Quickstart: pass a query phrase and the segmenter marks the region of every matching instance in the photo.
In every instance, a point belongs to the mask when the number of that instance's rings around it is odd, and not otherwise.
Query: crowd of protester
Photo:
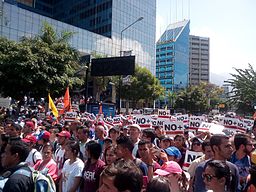
[[[76,120],[62,124],[58,123],[54,118],[39,119],[35,116],[20,117],[16,119],[10,119],[5,117],[2,110],[2,121],[0,129],[1,159],[0,171],[2,176],[8,179],[3,187],[3,191],[34,191],[33,180],[28,176],[12,174],[22,167],[35,169],[51,176],[58,192],[74,192],[78,191],[85,192],[138,192],[142,191],[151,192],[159,191],[164,192],[204,192],[208,191],[221,192],[256,192],[255,140],[256,136],[256,124],[249,133],[237,133],[230,137],[224,134],[197,133],[192,134],[186,129],[183,135],[168,136],[160,126],[153,128],[142,128],[137,124],[128,121],[124,124],[108,127],[102,120],[86,121]],[[190,165],[187,171],[182,170],[187,149],[197,152],[202,152],[204,155],[194,160]]]

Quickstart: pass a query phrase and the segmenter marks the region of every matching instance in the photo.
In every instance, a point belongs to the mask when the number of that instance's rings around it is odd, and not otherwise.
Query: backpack
[[[56,192],[56,187],[54,182],[50,175],[45,172],[43,173],[34,169],[30,167],[29,166],[30,170],[28,170],[21,168],[14,172],[13,174],[19,174],[24,175],[28,177],[31,177],[32,175],[32,179],[34,183],[34,192]],[[2,192],[5,184],[8,180],[9,176],[8,178],[2,177],[0,177],[0,192]]]

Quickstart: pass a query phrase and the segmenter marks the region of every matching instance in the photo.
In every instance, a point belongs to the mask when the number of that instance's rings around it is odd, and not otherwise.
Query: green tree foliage
[[[162,95],[164,94],[164,89],[160,84],[159,80],[153,76],[149,70],[144,67],[142,67],[136,66],[135,70],[135,74],[132,76],[130,85],[125,85],[121,87],[121,98],[124,99],[132,101],[136,104],[139,102],[149,103],[158,98]]]
[[[178,108],[183,108],[190,112],[194,113],[195,112],[205,112],[209,110],[210,108],[214,108],[217,104],[221,102],[220,97],[223,91],[222,89],[213,84],[207,83],[202,81],[199,85],[195,86],[191,86],[186,89],[179,92],[175,103],[175,107]]]
[[[11,41],[0,37],[0,81],[2,82],[0,85],[0,91],[3,96],[10,96],[14,98],[19,99],[25,95],[29,95],[36,98],[42,97],[46,96],[49,91],[54,94],[59,95],[60,91],[62,94],[67,85],[71,86],[82,84],[83,81],[73,75],[79,67],[79,53],[69,45],[68,40],[72,37],[72,33],[63,31],[58,35],[50,24],[45,23],[40,34],[30,38],[25,37],[18,42]]]
[[[253,110],[253,106],[255,106],[256,104],[256,88],[255,90],[256,84],[256,72],[253,68],[249,63],[249,67],[246,69],[239,69],[235,68],[236,74],[231,74],[232,78],[226,81],[232,88],[231,92],[229,93],[230,97],[229,98],[229,102],[234,105],[234,104],[238,106],[238,110],[246,112],[252,112]]]

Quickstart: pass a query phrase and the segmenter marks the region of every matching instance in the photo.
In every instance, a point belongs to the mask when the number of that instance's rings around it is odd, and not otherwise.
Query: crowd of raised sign
[[[138,192],[142,191],[153,192],[189,191],[200,192],[210,191],[219,192],[227,191],[248,192],[256,192],[256,151],[254,147],[256,139],[256,125],[252,119],[246,119],[233,114],[217,115],[210,117],[206,115],[198,116],[184,114],[170,115],[170,111],[159,109],[157,114],[149,115],[138,114],[122,115],[117,115],[113,117],[105,117],[101,114],[96,115],[86,112],[80,113],[78,108],[65,113],[59,118],[54,117],[50,112],[45,112],[43,107],[39,106],[32,110],[26,107],[19,113],[14,115],[4,108],[0,109],[1,124],[0,128],[1,160],[0,173],[0,191],[9,192],[29,191],[92,192]],[[37,181],[33,176],[36,171],[50,179],[46,181],[55,186],[41,189],[37,187]]]

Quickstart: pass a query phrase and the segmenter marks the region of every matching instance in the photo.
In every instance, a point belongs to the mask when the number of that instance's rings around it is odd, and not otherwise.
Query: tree
[[[147,104],[151,102],[151,103],[162,95],[164,94],[164,89],[160,84],[159,80],[154,77],[149,70],[144,67],[135,66],[135,74],[132,76],[130,85],[125,85],[121,87],[121,98],[124,99],[129,100],[134,102],[136,107],[138,103],[145,103]]]
[[[84,82],[77,77],[73,77],[77,69],[79,69],[79,53],[68,44],[68,40],[71,38],[73,33],[64,31],[59,34],[56,33],[52,26],[46,23],[44,23],[40,34],[30,38],[24,37],[18,42],[11,41],[0,37],[0,81],[5,83],[0,83],[0,91],[3,96],[10,96],[17,99],[21,99],[25,95],[29,95],[32,97],[38,98],[46,96],[48,91],[56,95],[62,94],[64,89],[69,85],[70,87],[81,84]]]
[[[248,64],[250,68],[246,69],[240,69],[234,68],[237,73],[235,74],[231,74],[232,78],[226,81],[225,82],[229,84],[232,88],[231,92],[230,90],[228,101],[231,103],[229,104],[237,105],[238,109],[238,111],[249,112],[253,112],[253,108],[256,104],[256,88],[255,90],[256,84],[256,72],[251,65],[252,64]]]
[[[223,90],[215,85],[209,83],[203,82],[202,81],[199,85],[195,86],[191,86],[186,89],[181,91],[177,93],[178,95],[175,103],[175,107],[178,108],[184,108],[188,111],[193,113],[196,112],[200,112],[200,113],[208,111],[210,108],[214,108],[220,101],[219,97],[221,93],[222,95]],[[213,101],[215,102],[210,102]]]

